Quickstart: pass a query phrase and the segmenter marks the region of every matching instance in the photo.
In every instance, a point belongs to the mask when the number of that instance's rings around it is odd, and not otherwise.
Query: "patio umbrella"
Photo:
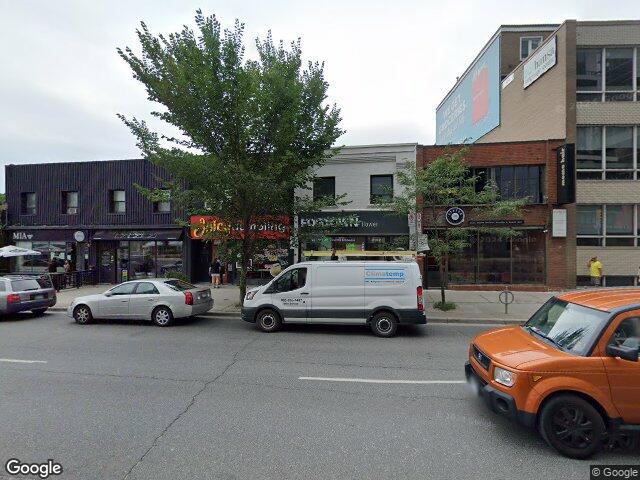
[[[4,247],[0,248],[0,257],[13,257],[24,256],[37,255],[41,255],[41,252],[11,245],[9,245]]]

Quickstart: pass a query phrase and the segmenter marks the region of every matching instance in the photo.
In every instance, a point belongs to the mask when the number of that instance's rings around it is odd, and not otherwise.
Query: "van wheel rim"
[[[266,315],[262,317],[262,325],[266,328],[270,328],[274,326],[275,320],[272,315]]]
[[[585,449],[589,447],[593,444],[593,422],[586,416],[584,411],[581,408],[571,405],[560,407],[555,413],[552,420],[552,425],[553,433],[559,441],[571,448],[578,449]]]
[[[388,318],[383,318],[378,320],[378,324],[377,325],[379,330],[383,333],[388,333],[391,329],[392,328],[391,323]]]
[[[80,322],[84,322],[88,320],[88,312],[86,308],[81,308],[76,311],[76,317]]]
[[[169,319],[169,314],[167,311],[163,309],[164,310],[159,310],[156,314],[156,322],[161,325],[164,325],[168,323]]]

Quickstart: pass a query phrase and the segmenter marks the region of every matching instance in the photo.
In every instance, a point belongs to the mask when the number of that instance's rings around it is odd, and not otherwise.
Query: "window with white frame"
[[[633,180],[640,179],[637,172],[638,166],[640,130],[640,126],[578,126],[577,131],[576,154],[576,162],[577,178],[584,180]]]
[[[520,59],[521,61],[525,59],[539,46],[543,39],[543,36],[531,36],[527,37],[520,37]]]
[[[576,214],[577,230],[577,246],[605,246],[609,247],[622,246],[636,246],[638,236],[638,205],[618,204],[608,204],[604,205],[578,205]]]
[[[640,68],[638,64],[639,47],[607,47],[605,48],[578,48],[577,53],[577,63],[576,80],[577,102],[622,101],[629,101],[640,100],[638,93],[640,86]]]

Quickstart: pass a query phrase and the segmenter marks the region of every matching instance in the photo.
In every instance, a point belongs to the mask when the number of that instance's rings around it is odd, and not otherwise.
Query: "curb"
[[[470,318],[454,317],[450,318],[446,317],[429,317],[427,314],[427,324],[482,324],[505,325],[521,325],[527,321],[526,319],[507,319],[485,318]],[[233,318],[240,319],[240,311],[224,311],[220,312],[209,312],[199,315],[203,317],[232,319]],[[68,308],[62,307],[51,307],[47,310],[54,312],[66,312]]]

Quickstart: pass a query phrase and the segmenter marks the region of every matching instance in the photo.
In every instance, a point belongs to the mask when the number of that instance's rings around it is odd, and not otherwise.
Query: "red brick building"
[[[480,182],[494,181],[503,199],[528,198],[528,203],[516,217],[501,219],[506,225],[517,230],[519,234],[512,238],[504,238],[488,230],[501,222],[483,220],[477,209],[462,205],[465,221],[454,227],[446,223],[444,207],[436,225],[427,224],[430,215],[423,215],[423,229],[426,233],[435,228],[468,228],[473,230],[470,244],[463,254],[450,258],[448,264],[448,282],[451,288],[488,289],[501,289],[508,285],[511,289],[530,290],[563,289],[575,286],[575,204],[558,206],[559,149],[569,148],[563,140],[491,143],[478,143],[471,145],[465,159]],[[419,146],[417,152],[417,168],[422,168],[443,153],[446,148],[459,148],[451,145],[450,146]],[[426,275],[427,287],[439,286],[439,270],[432,258],[428,263]],[[554,209],[557,220],[554,226]]]

